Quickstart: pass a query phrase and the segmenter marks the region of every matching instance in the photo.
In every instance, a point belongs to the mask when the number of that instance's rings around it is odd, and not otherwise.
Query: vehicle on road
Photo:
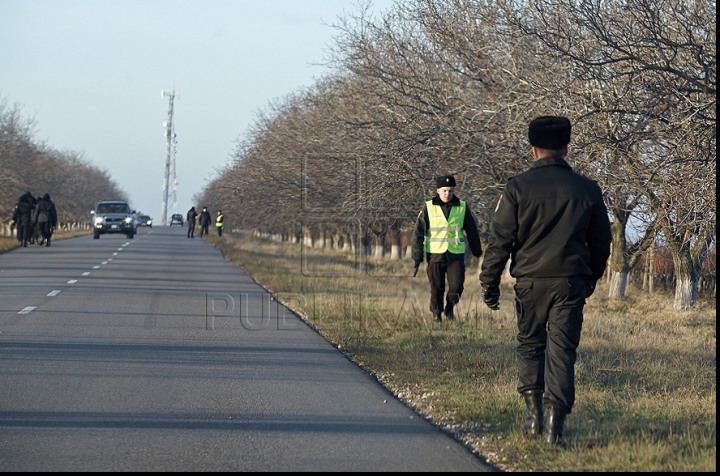
[[[171,226],[174,224],[178,224],[183,227],[184,217],[180,214],[173,214],[169,222],[169,226]]]
[[[121,233],[126,235],[129,239],[133,238],[137,230],[137,222],[134,216],[134,212],[126,201],[116,200],[102,200],[97,203],[95,210],[90,212],[93,216],[93,238],[98,240],[101,234],[112,234]]]
[[[137,226],[143,226],[152,227],[152,219],[150,216],[146,215],[140,215],[137,219]]]

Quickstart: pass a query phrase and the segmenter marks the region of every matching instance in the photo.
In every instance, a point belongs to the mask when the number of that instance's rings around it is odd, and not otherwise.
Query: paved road
[[[51,247],[28,246],[0,255],[0,471],[490,471],[494,470],[451,438],[411,411],[314,331],[273,300],[251,278],[200,239],[186,239],[184,227],[142,228],[132,241],[121,235],[104,235],[97,241],[90,236],[54,242]]]

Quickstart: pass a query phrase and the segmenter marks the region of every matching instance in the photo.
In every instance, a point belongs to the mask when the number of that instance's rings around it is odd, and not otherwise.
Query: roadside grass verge
[[[672,296],[648,295],[630,288],[624,301],[608,300],[602,282],[586,307],[584,326],[576,367],[577,403],[566,424],[567,448],[557,448],[524,436],[519,430],[524,414],[524,404],[516,391],[514,295],[510,283],[502,283],[501,310],[492,313],[481,303],[477,265],[468,269],[465,289],[454,323],[432,324],[428,308],[429,286],[423,270],[413,279],[411,261],[372,260],[363,263],[341,251],[306,247],[259,238],[247,233],[227,233],[221,238],[211,234],[205,239],[296,313],[416,411],[480,453],[488,462],[508,471],[716,471],[716,337],[715,302],[699,302],[691,312],[679,313],[672,309]]]
[[[68,231],[58,230],[52,234],[52,241],[56,241],[79,236],[91,234],[93,230],[74,230]],[[10,237],[0,237],[0,254],[16,248],[20,246],[16,236]],[[27,246],[38,246],[37,244]]]

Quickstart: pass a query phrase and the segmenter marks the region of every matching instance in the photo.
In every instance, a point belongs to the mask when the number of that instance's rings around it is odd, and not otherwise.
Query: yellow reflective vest
[[[460,205],[451,207],[449,217],[446,219],[442,210],[441,206],[434,205],[431,200],[426,202],[429,221],[429,227],[426,234],[424,244],[424,251],[428,253],[439,254],[448,251],[455,254],[465,254],[465,239],[463,233],[463,226],[466,209],[466,201],[459,200]]]
[[[223,227],[224,223],[224,215],[220,214],[222,215],[217,216],[216,219],[216,226],[219,227]]]

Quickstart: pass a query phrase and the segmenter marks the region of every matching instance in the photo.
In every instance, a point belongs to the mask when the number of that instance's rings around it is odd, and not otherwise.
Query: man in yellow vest
[[[430,309],[434,322],[441,322],[443,312],[448,320],[454,321],[455,317],[454,308],[460,300],[464,287],[466,246],[475,257],[480,258],[482,250],[476,222],[467,203],[454,195],[456,182],[452,174],[436,178],[436,195],[428,201],[418,215],[412,239],[412,257],[417,268],[425,258],[427,262],[427,274],[431,288]],[[447,279],[447,296],[445,296],[446,280]]]
[[[218,233],[218,236],[222,236],[222,233],[224,225],[224,215],[223,215],[221,210],[218,210],[217,213],[216,221],[216,225]]]

